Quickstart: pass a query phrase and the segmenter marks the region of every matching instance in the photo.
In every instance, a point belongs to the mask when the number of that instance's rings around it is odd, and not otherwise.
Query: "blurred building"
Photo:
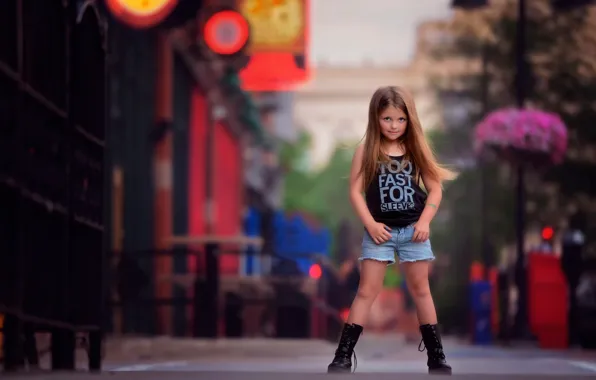
[[[110,17],[110,113],[113,175],[111,212],[113,225],[110,230],[114,263],[127,262],[127,271],[139,274],[133,278],[121,271],[115,275],[121,294],[126,293],[126,302],[113,298],[111,302],[125,314],[123,319],[114,318],[116,331],[175,334],[213,334],[216,329],[215,314],[218,293],[252,291],[250,286],[242,286],[243,276],[268,273],[272,260],[252,260],[256,254],[245,242],[263,240],[262,253],[272,254],[276,250],[274,224],[283,225],[282,201],[285,175],[278,158],[281,144],[294,141],[297,136],[293,114],[293,92],[284,88],[273,88],[284,84],[284,73],[298,81],[308,74],[303,35],[298,36],[289,56],[270,55],[262,32],[272,29],[270,20],[253,15],[254,19],[244,15],[256,37],[239,52],[231,56],[217,53],[207,38],[204,22],[214,10],[206,2],[182,0],[157,28],[135,28],[114,16]],[[285,57],[288,69],[278,70],[270,76],[267,67]],[[221,1],[241,12],[243,2]],[[280,4],[281,9],[268,9],[279,16],[288,11]],[[157,299],[169,306],[157,308]],[[134,303],[146,299],[142,307]],[[191,302],[206,302],[199,307]],[[139,318],[140,313],[146,314],[148,318]]]
[[[429,85],[428,78],[423,72],[413,65],[408,67],[377,67],[364,64],[359,67],[339,67],[322,65],[316,68],[316,74],[314,79],[297,92],[295,103],[295,119],[298,127],[303,128],[313,136],[313,144],[310,164],[315,167],[324,165],[337,145],[345,143],[354,145],[363,138],[367,123],[369,102],[374,91],[380,86],[397,85],[405,87],[413,93],[423,128],[428,129],[438,126],[440,119],[435,106],[434,94]]]
[[[284,142],[289,143],[294,142],[297,137],[297,130],[295,126],[293,104],[294,92],[270,92],[268,93],[252,93],[259,110],[260,120],[265,131],[273,140],[269,149],[263,150],[249,146],[244,151],[246,162],[244,175],[248,193],[247,195],[255,207],[262,209],[276,210],[281,208],[283,196],[283,172],[279,164],[278,158],[280,144]],[[255,194],[263,195],[257,198]]]
[[[433,20],[421,23],[417,30],[417,40],[415,54],[410,66],[427,77],[437,95],[435,106],[440,120],[437,127],[442,128],[450,128],[461,126],[467,122],[470,114],[479,112],[479,102],[470,102],[469,85],[461,81],[462,77],[478,75],[482,73],[482,46],[478,45],[477,54],[466,57],[445,54],[438,56],[441,48],[448,46],[454,42],[456,32],[452,20]]]
[[[313,135],[312,165],[316,167],[324,164],[338,143],[346,143],[355,144],[363,137],[366,127],[370,97],[377,87],[389,85],[397,85],[405,87],[413,93],[422,125],[425,130],[449,128],[469,123],[469,115],[479,111],[480,105],[478,101],[470,101],[469,90],[465,83],[458,81],[462,74],[473,75],[479,74],[482,70],[481,49],[476,57],[443,56],[437,58],[436,53],[438,47],[445,46],[454,40],[456,31],[450,19],[422,21],[416,30],[414,52],[408,64],[401,66],[383,66],[375,65],[372,60],[363,62],[360,66],[344,66],[319,63],[314,79],[298,91],[296,97],[295,112],[297,125]]]
[[[363,136],[366,126],[368,104],[375,89],[380,86],[399,85],[406,87],[414,93],[423,128],[430,129],[440,126],[440,115],[431,91],[432,83],[424,69],[412,61],[417,49],[416,26],[421,20],[446,18],[450,13],[449,0],[425,0],[413,2],[400,2],[388,0],[376,0],[370,4],[357,2],[346,3],[339,0],[313,2],[313,31],[317,38],[313,40],[313,61],[316,65],[315,78],[298,92],[296,102],[296,118],[298,126],[312,133],[314,138],[311,160],[311,166],[317,167],[325,164],[337,143],[346,142],[356,144]],[[370,17],[361,17],[365,13]],[[341,7],[341,13],[336,13]]]
[[[186,281],[184,276],[214,271],[206,257],[204,242],[221,243],[222,254],[214,263],[222,274],[238,275],[241,244],[235,243],[245,237],[244,222],[246,209],[260,202],[276,208],[280,186],[256,186],[253,179],[267,177],[265,172],[275,171],[275,162],[267,158],[275,153],[275,137],[271,128],[265,129],[261,105],[257,104],[252,96],[241,88],[238,72],[202,43],[202,31],[196,21],[197,15],[206,12],[201,2],[183,0],[158,29],[137,30],[110,16],[110,113],[113,177],[111,210],[112,220],[111,241],[114,263],[122,255],[137,272],[143,273],[146,280],[141,283],[126,275],[116,276],[121,289],[137,289],[134,295],[129,295],[123,310],[125,314],[121,331],[186,334],[191,325],[180,321],[190,318],[185,304],[173,304],[173,298],[193,297],[192,281]],[[143,320],[138,318],[139,308],[135,300],[160,298],[173,306],[155,311],[155,304],[148,303]]]

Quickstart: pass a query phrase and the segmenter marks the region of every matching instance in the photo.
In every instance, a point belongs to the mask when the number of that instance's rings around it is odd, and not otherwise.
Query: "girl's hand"
[[[366,227],[367,230],[373,241],[377,244],[381,244],[391,239],[391,235],[389,231],[392,231],[389,227],[382,223],[375,222],[370,225]]]
[[[414,224],[414,231],[412,239],[412,242],[416,242],[419,243],[424,242],[429,239],[430,231],[429,223],[428,222],[424,222],[419,220],[419,221]]]

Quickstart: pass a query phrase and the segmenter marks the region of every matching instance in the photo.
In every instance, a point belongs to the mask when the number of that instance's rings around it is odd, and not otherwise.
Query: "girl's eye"
[[[384,120],[387,121],[391,121],[391,118],[389,117],[385,117]]]

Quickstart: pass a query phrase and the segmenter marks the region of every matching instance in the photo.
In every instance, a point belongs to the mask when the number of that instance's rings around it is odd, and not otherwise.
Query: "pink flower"
[[[513,108],[507,108],[490,113],[478,124],[474,132],[474,148],[477,154],[481,154],[483,150],[491,148],[504,149],[511,148],[528,153],[547,154],[554,165],[560,163],[564,158],[567,147],[567,130],[559,115],[536,110],[521,110]]]

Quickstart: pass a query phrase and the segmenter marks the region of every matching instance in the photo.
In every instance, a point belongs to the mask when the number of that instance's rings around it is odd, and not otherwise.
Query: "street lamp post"
[[[525,239],[525,202],[524,169],[522,164],[518,164],[516,168],[517,179],[516,198],[516,250],[515,281],[518,291],[518,303],[517,312],[515,320],[514,331],[521,335],[525,335],[527,323],[527,298],[525,268],[525,255],[524,251]],[[516,59],[516,75],[515,79],[516,91],[515,95],[517,108],[523,109],[525,105],[526,95],[527,66],[526,55],[526,26],[527,22],[526,11],[527,5],[525,0],[518,0],[518,16],[517,20],[515,53]],[[489,4],[486,0],[452,0],[452,7],[469,10],[481,8]],[[482,250],[487,250],[487,237],[483,236]],[[486,221],[483,224],[483,234],[486,234]],[[482,252],[484,257],[488,257],[486,252]],[[482,186],[486,186],[483,180]],[[486,197],[483,190],[483,198]],[[486,206],[485,200],[483,203]]]
[[[481,226],[480,231],[481,240],[480,244],[482,261],[487,268],[492,264],[492,260],[488,235],[489,227],[487,222],[488,216],[487,210],[488,208],[488,176],[483,169],[487,166],[485,160],[481,158],[478,162],[481,168],[480,177],[480,207],[482,211]],[[481,60],[481,103],[481,111],[482,115],[486,115],[489,111],[489,86],[488,61],[488,56],[489,48],[488,43],[483,41],[479,49],[479,53]],[[452,0],[452,7],[467,10],[480,9],[488,5],[488,0]]]
[[[516,249],[515,280],[518,291],[517,306],[517,311],[514,322],[513,331],[519,337],[528,337],[529,333],[528,324],[528,314],[527,307],[528,303],[527,280],[525,262],[525,211],[526,202],[525,185],[525,172],[523,163],[518,163],[516,170],[517,178],[516,201]],[[516,88],[516,102],[519,109],[525,108],[527,78],[528,78],[526,54],[526,27],[527,23],[526,4],[526,0],[518,0],[518,15],[516,33],[516,47],[515,51],[516,59],[516,76],[515,80]]]
[[[480,177],[480,187],[481,199],[480,203],[481,213],[481,235],[480,233],[481,243],[480,245],[482,252],[481,256],[486,269],[493,265],[492,249],[490,244],[488,220],[489,219],[488,206],[488,192],[489,188],[488,177],[486,170],[488,164],[484,158],[480,158],[479,162],[481,166]],[[481,111],[483,116],[489,113],[489,95],[490,79],[488,69],[488,61],[489,47],[487,42],[483,42],[481,48],[482,73],[481,82]]]

